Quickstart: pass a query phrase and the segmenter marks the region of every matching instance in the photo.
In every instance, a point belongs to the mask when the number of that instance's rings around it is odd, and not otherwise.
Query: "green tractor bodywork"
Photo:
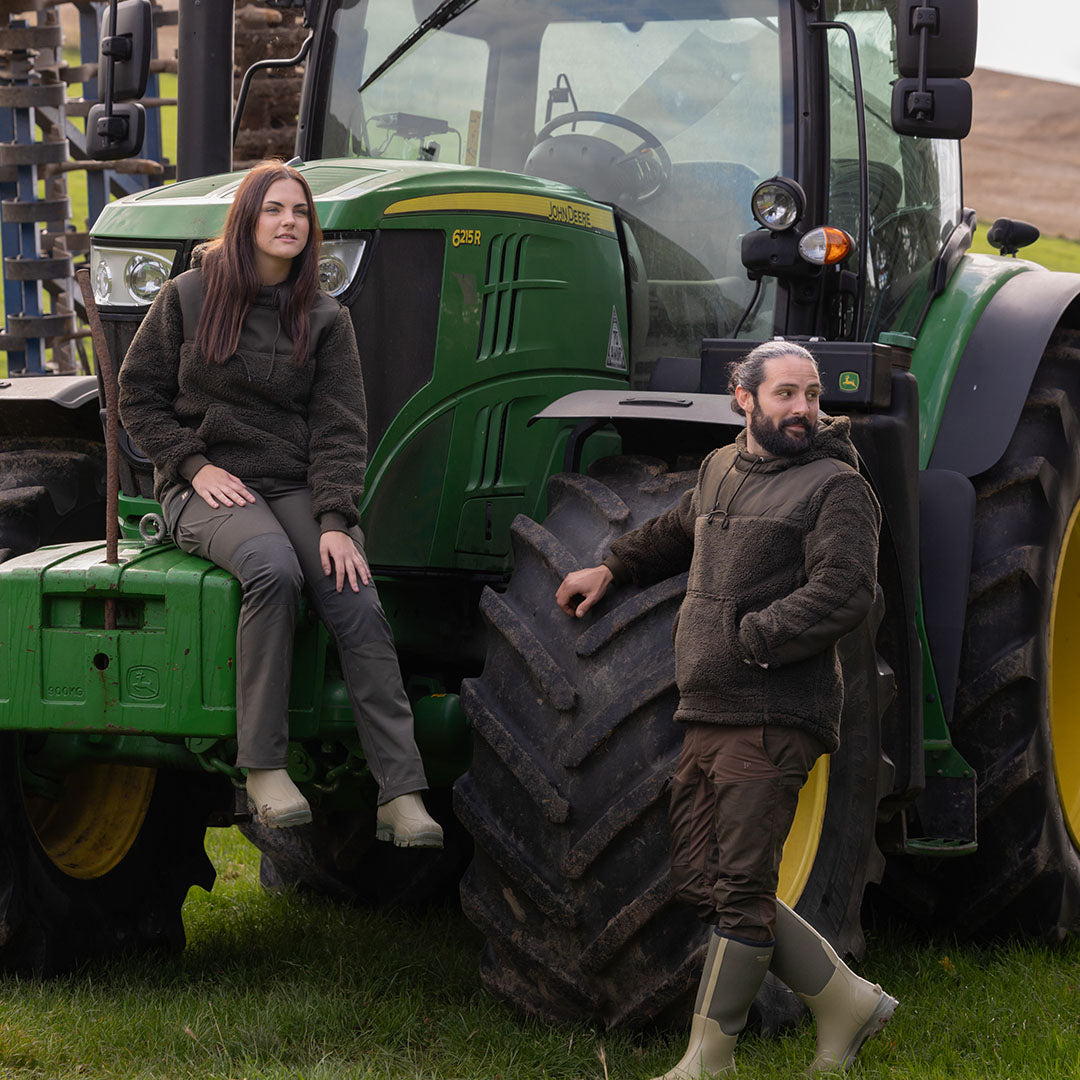
[[[1076,641],[1080,398],[1079,280],[1020,260],[967,255],[975,219],[960,201],[958,144],[949,137],[964,63],[931,55],[939,129],[903,116],[913,46],[885,0],[669,0],[664,5],[550,0],[480,0],[476,3],[310,2],[313,36],[297,148],[324,227],[324,284],[353,313],[369,404],[369,465],[361,515],[383,605],[392,625],[430,781],[446,794],[479,852],[460,886],[464,909],[485,935],[484,984],[534,1015],[633,1023],[665,1016],[686,1002],[704,948],[700,927],[671,901],[663,792],[678,745],[668,633],[683,582],[618,593],[581,626],[554,610],[553,589],[565,571],[600,558],[611,538],[668,507],[691,482],[702,454],[738,431],[725,399],[727,362],[773,334],[806,341],[823,367],[826,410],[850,414],[854,441],[884,511],[877,605],[865,627],[841,643],[847,688],[841,751],[814,770],[785,851],[780,893],[846,952],[860,953],[862,894],[871,882],[889,906],[987,933],[1019,927],[1055,939],[1073,930],[1080,910],[1080,791],[1071,653]],[[60,887],[86,888],[91,953],[143,917],[115,899],[168,842],[158,804],[170,791],[197,790],[189,828],[244,819],[232,801],[237,584],[222,570],[139,533],[153,502],[147,462],[122,438],[119,566],[106,565],[100,543],[47,547],[0,564],[0,769],[17,845]],[[460,861],[431,872],[380,860],[370,841],[374,786],[364,767],[332,644],[314,617],[300,618],[290,703],[291,773],[313,800],[315,827],[278,833],[245,826],[264,852],[263,881],[382,901],[456,882]],[[223,174],[128,198],[110,206],[94,226],[93,284],[116,363],[154,294],[142,284],[187,270],[195,247],[220,229],[241,174]],[[81,952],[46,915],[35,922],[15,903],[1,919],[32,927],[35,946],[0,953],[0,963],[46,970]],[[796,182],[804,205],[791,231],[758,229],[749,202],[757,184],[778,175]],[[824,223],[846,229],[854,243],[846,263],[817,268],[796,254],[795,239]],[[177,870],[177,891],[206,876],[195,854]],[[178,900],[163,888],[160,907],[176,940]],[[104,630],[104,597],[116,599],[117,629]],[[394,53],[425,16],[428,32]],[[792,1010],[774,994],[772,1019]]]

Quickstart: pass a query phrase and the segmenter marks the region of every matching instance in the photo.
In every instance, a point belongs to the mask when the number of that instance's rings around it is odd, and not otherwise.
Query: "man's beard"
[[[758,444],[770,455],[781,457],[795,456],[805,452],[813,447],[817,433],[817,425],[808,428],[809,421],[804,418],[789,417],[777,425],[764,415],[759,408],[750,413],[750,430]],[[788,433],[785,429],[797,426],[806,428],[805,432]]]

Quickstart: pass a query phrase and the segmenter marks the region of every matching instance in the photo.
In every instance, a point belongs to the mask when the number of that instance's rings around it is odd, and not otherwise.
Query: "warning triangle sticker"
[[[627,363],[616,309],[613,305],[611,317],[611,327],[605,365],[608,369],[627,371]]]

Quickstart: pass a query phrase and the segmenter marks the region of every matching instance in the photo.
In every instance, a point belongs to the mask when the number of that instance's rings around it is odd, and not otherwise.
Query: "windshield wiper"
[[[478,0],[443,0],[429,16],[418,24],[393,50],[379,65],[357,90],[361,93],[390,67],[417,42],[430,31],[440,29],[476,3]]]

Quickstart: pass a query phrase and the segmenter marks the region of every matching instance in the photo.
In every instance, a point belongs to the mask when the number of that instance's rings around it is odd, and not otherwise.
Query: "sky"
[[[979,0],[977,66],[1049,80],[1080,84],[1080,2],[1073,0]]]

